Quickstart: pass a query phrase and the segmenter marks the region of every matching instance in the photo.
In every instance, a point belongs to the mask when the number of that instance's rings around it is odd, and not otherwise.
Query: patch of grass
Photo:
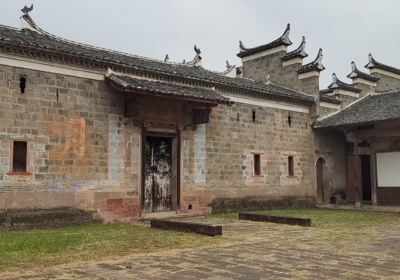
[[[197,247],[207,244],[219,243],[221,239],[192,234],[152,229],[145,225],[137,224],[88,224],[90,225],[70,226],[62,228],[18,231],[0,232],[0,271],[13,269],[17,270],[41,266],[45,266],[64,263],[64,262],[89,260],[98,259],[109,256],[122,256],[134,253],[147,253],[171,249],[177,249],[191,247]]]
[[[302,218],[312,218],[312,226],[320,228],[333,229],[349,229],[366,228],[396,221],[400,221],[400,214],[398,213],[371,212],[350,210],[322,209],[313,208],[309,209],[277,209],[253,212],[259,214],[265,214],[279,216],[286,216]]]

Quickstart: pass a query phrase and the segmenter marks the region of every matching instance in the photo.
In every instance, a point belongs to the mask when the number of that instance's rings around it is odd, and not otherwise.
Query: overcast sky
[[[270,42],[282,34],[288,22],[292,24],[290,38],[293,43],[289,50],[297,48],[302,35],[306,35],[306,50],[310,57],[305,58],[305,63],[313,60],[321,46],[324,56],[323,63],[326,68],[321,75],[321,88],[325,88],[331,81],[331,75],[334,71],[342,81],[350,82],[345,76],[351,71],[350,63],[353,59],[360,70],[367,62],[367,55],[371,52],[377,61],[400,68],[400,57],[399,53],[400,1],[392,0],[338,0],[332,1],[310,0],[305,1],[293,0],[277,0],[273,1],[261,0],[87,0],[63,1],[49,0],[9,0],[2,2],[0,13],[0,24],[9,26],[20,27],[20,10],[26,4],[34,3],[34,9],[31,15],[39,26],[49,32],[68,39],[162,60],[168,52],[171,61],[189,60],[194,56],[193,45],[197,44],[203,55],[203,66],[213,70],[225,70],[225,60],[240,66],[240,60],[235,56],[239,49],[237,41],[242,40],[246,47],[252,47]]]

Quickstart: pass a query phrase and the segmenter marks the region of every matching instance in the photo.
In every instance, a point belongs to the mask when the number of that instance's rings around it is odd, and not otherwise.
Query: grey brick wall
[[[252,196],[267,200],[291,197],[311,198],[315,197],[313,135],[310,125],[309,114],[293,112],[278,109],[268,108],[237,103],[232,106],[219,106],[212,111],[209,122],[206,126],[206,157],[197,152],[196,142],[191,135],[185,132],[182,136],[183,164],[192,168],[184,170],[183,179],[184,183],[183,197],[198,196],[201,205],[207,205],[217,198],[234,198]],[[197,160],[205,158],[205,184],[196,182],[198,165]],[[261,154],[261,176],[254,176],[253,171],[254,166],[253,157],[254,152]],[[295,177],[288,176],[288,155],[294,156],[295,170]],[[253,123],[252,110],[256,110],[256,119]],[[291,127],[288,123],[289,114],[291,118]],[[190,158],[194,154],[200,157]]]
[[[396,89],[400,89],[400,79],[397,79],[392,77],[377,73],[373,73],[372,75],[379,78],[378,82],[377,80],[377,85],[376,90],[381,91],[392,90]]]

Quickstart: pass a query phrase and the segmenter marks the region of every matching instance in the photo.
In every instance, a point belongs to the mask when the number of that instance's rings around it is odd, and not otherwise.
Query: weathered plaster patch
[[[206,181],[206,177],[205,173],[206,167],[206,124],[202,124],[197,126],[197,128],[194,133],[194,153],[195,175],[195,182],[198,183],[205,183]]]
[[[109,125],[108,132],[109,130],[108,138],[109,136],[108,143],[108,179],[112,181],[122,181],[123,179],[123,129],[122,125],[123,121],[121,116],[109,114]]]

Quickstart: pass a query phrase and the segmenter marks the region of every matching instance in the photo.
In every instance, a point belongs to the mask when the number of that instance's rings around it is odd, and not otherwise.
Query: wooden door
[[[347,201],[354,203],[356,203],[360,198],[359,193],[358,195],[359,183],[359,172],[358,174],[359,166],[359,161],[358,156],[352,155],[346,157],[347,177],[347,192],[346,197]]]
[[[361,172],[362,192],[362,200],[366,202],[370,202],[372,197],[371,192],[371,170],[370,159],[370,155],[361,155],[360,158],[361,168]]]
[[[172,137],[145,136],[145,140],[144,171],[144,212],[160,212],[172,210],[172,199],[173,195],[172,184],[172,175],[173,171],[172,164]]]

